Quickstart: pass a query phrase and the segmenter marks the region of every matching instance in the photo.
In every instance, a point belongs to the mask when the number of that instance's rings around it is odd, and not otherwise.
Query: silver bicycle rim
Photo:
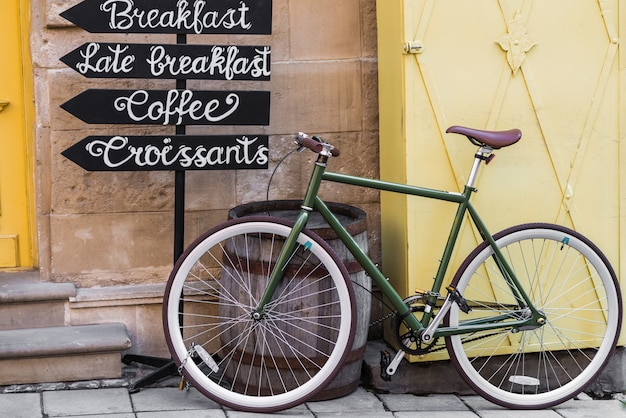
[[[606,322],[596,322],[595,327],[601,330],[601,342],[593,357],[578,375],[565,384],[542,393],[531,393],[533,385],[538,387],[542,379],[540,375],[529,375],[528,370],[520,371],[520,365],[523,361],[523,352],[508,353],[503,359],[509,364],[503,365],[511,370],[507,383],[526,385],[530,390],[524,393],[513,393],[496,386],[488,381],[473,364],[474,358],[465,354],[467,347],[463,347],[463,339],[472,337],[454,336],[449,338],[455,358],[470,384],[488,399],[505,406],[519,408],[547,407],[564,401],[580,393],[600,371],[603,367],[614,347],[620,324],[620,309],[618,291],[610,271],[601,257],[585,243],[573,235],[569,235],[560,230],[539,227],[530,229],[522,229],[502,236],[497,242],[499,248],[526,240],[542,240],[558,248],[561,243],[564,249],[570,247],[576,250],[587,259],[593,275],[590,283],[595,283],[594,290],[598,292],[598,300],[602,310],[601,315],[606,318]],[[537,302],[538,308],[547,314],[548,323],[534,331],[527,331],[496,337],[501,341],[521,335],[521,345],[536,344],[535,351],[544,352],[544,338],[552,336],[552,346],[562,344],[568,353],[574,353],[577,357],[583,350],[583,346],[578,347],[576,341],[566,339],[570,330],[563,330],[550,323],[563,314],[550,307],[550,301],[557,296],[563,296],[555,292],[567,292],[578,283],[573,282],[568,284],[569,277],[565,277],[563,282],[553,284],[542,292],[547,300]],[[458,281],[457,288],[464,295],[469,294],[467,284],[477,280],[474,273],[494,253],[488,245],[469,263]],[[454,306],[450,313],[450,326],[457,326],[462,315],[458,307]],[[540,367],[561,367],[558,363],[547,365],[553,359],[547,350],[542,360],[547,363]],[[527,270],[534,283],[541,272],[533,267]],[[525,290],[533,297],[542,294],[541,289],[534,291]],[[579,328],[591,327],[581,316]],[[487,339],[485,339],[485,347],[481,348],[484,356],[490,350],[495,353],[491,348],[487,349]],[[518,276],[522,273],[518,266],[512,266]],[[597,310],[597,306],[589,306],[589,310]],[[599,312],[594,312],[596,318]],[[477,340],[477,345],[483,344]]]
[[[200,385],[199,389],[212,398],[239,409],[254,411],[272,411],[295,405],[304,401],[327,383],[341,365],[341,361],[351,340],[352,308],[346,281],[339,279],[333,280],[339,295],[349,296],[340,298],[341,316],[341,323],[335,347],[324,365],[309,381],[290,391],[270,396],[252,396],[240,394],[227,389],[209,379],[201,369],[191,361],[185,361],[188,355],[189,348],[180,331],[179,313],[177,307],[186,282],[187,275],[199,258],[218,243],[231,236],[247,233],[257,233],[278,234],[284,236],[290,233],[290,227],[272,222],[242,222],[217,231],[198,244],[187,256],[178,269],[167,296],[167,327],[172,349],[191,381]],[[300,234],[297,241],[302,245],[310,246],[310,251],[316,255],[328,270],[330,276],[334,278],[342,278],[342,271],[329,254],[314,241],[309,239],[305,234]]]

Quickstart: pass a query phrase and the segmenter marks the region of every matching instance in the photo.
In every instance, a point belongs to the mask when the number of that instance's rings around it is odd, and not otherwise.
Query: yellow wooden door
[[[29,2],[20,0],[8,0],[3,2],[2,13],[0,13],[0,68],[0,268],[33,267],[35,262],[32,239],[33,204],[31,200],[32,168],[30,157],[32,138],[33,108],[32,77],[28,44],[28,14]]]
[[[482,171],[474,203],[493,233],[518,223],[541,221],[565,224],[588,236],[604,251],[619,275],[626,252],[622,243],[626,205],[621,203],[626,194],[626,149],[623,145],[626,133],[626,80],[625,72],[626,54],[620,54],[620,27],[626,31],[626,7],[617,0],[398,0],[377,2],[379,30],[380,126],[381,178],[461,192],[476,150],[463,136],[444,134],[450,124],[493,130],[520,128],[524,136],[518,144],[497,152],[495,160]],[[416,288],[430,289],[456,206],[389,194],[381,195],[382,216],[383,267],[397,289],[408,297]],[[462,232],[462,243],[453,259],[452,272],[480,239],[469,227]]]

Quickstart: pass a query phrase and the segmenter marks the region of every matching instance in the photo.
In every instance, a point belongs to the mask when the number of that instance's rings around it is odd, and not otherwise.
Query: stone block
[[[191,211],[205,211],[212,210],[227,209],[235,204],[236,200],[236,184],[238,172],[234,170],[217,170],[195,171],[186,171],[186,182],[185,205],[186,210]],[[251,170],[257,173],[258,170]]]
[[[28,358],[0,360],[2,371],[0,375],[0,385],[52,382],[85,380],[117,378],[121,377],[121,353],[113,353],[105,354],[99,353],[97,354],[84,354],[79,357],[75,356],[59,356],[52,358]]]
[[[379,174],[378,157],[378,136],[373,133],[351,133],[344,132],[338,133],[320,134],[324,139],[338,147],[341,153],[338,157],[332,158],[328,164],[329,171],[369,178],[378,178]],[[331,200],[354,203],[369,203],[378,201],[379,192],[375,190],[329,182],[324,182],[320,189],[320,194],[326,200]],[[306,153],[310,163],[303,165],[303,178],[308,178],[314,161],[316,157],[314,153]]]
[[[114,213],[110,214],[98,214],[51,216],[51,238],[54,244],[51,249],[51,267],[53,276],[66,277],[65,281],[78,282],[83,286],[92,285],[129,284],[135,280],[139,283],[160,280],[168,275],[171,268],[173,240],[173,218],[171,213]]]
[[[125,325],[117,323],[79,326],[67,326],[10,330],[1,331],[0,358],[5,359],[14,359],[44,357],[64,355],[68,356],[95,353],[120,352],[131,347],[131,343],[128,338]]]
[[[224,209],[207,211],[198,211],[186,213],[185,226],[185,247],[189,246],[192,242],[207,230],[227,220],[227,214],[229,207]]]
[[[125,418],[129,416],[134,416],[132,403],[127,388],[107,388],[109,389],[89,390],[47,391],[42,393],[42,403],[44,410],[44,416],[51,417],[59,417],[68,416],[79,417],[98,416],[108,418]]]
[[[131,343],[122,324],[105,324],[99,325],[72,327],[57,327],[1,331],[0,346],[0,385],[97,379],[104,378],[117,378],[121,376],[121,352],[129,348]]]
[[[363,132],[374,132],[378,135],[379,125],[378,92],[378,64],[376,60],[365,60],[361,62],[363,107]]]
[[[306,1],[291,1],[289,5],[290,55],[292,60],[325,60],[355,58],[361,56],[361,33],[360,0],[343,0],[339,2],[334,0],[319,0],[314,2]]]
[[[189,414],[183,416],[196,416],[201,417],[224,416],[222,411],[220,405],[204,396],[194,388],[182,393],[176,388],[155,388],[148,391],[139,391],[131,395],[134,410],[138,415],[142,412],[146,413],[146,416],[161,416],[167,414],[181,416],[186,412],[174,412],[177,411],[188,411],[193,410],[202,411],[202,414],[193,415]],[[211,411],[219,412],[219,414],[210,414]],[[229,411],[229,417],[234,411]]]
[[[71,23],[60,16],[60,13],[66,10],[80,2],[81,1],[75,0],[45,0],[45,15],[46,27],[51,28],[70,27],[75,26]]]
[[[27,304],[9,303],[0,304],[0,330],[11,330],[23,328],[32,328],[56,326],[61,326],[65,324],[65,304],[57,302],[35,302]]]
[[[315,402],[311,402],[307,403],[308,408],[316,415],[329,414],[335,414],[340,415],[342,411],[351,411],[354,413],[359,413],[359,415],[370,413],[384,414],[385,411],[383,403],[378,399],[374,393],[369,392],[360,386],[357,390],[350,394],[341,398],[330,400]]]
[[[27,303],[57,301],[64,303],[69,297],[74,296],[76,291],[74,286],[70,284],[52,284],[39,281],[40,277],[36,270],[21,272],[4,272],[0,273],[0,304],[23,303]]]
[[[49,147],[49,141],[42,141],[38,133],[43,129],[50,129],[51,125],[50,118],[50,102],[48,82],[48,69],[33,67],[34,79],[33,81],[36,98],[34,105],[37,116],[37,124],[35,128],[37,135],[37,140],[35,145],[38,150],[45,150],[45,148]],[[39,152],[37,155],[41,155]]]
[[[20,418],[29,417],[41,417],[41,401],[39,393],[5,393],[0,398],[0,409],[6,417]]]
[[[242,170],[237,172],[236,193],[238,200],[237,204],[259,201],[270,200],[295,199],[302,198],[306,186],[301,175],[302,154],[292,154],[286,157],[290,152],[296,149],[293,139],[297,132],[281,136],[271,136],[269,144],[270,151],[269,156],[269,168],[265,170]]]
[[[72,284],[57,284],[40,282],[38,272],[32,272],[0,274],[0,330],[13,330],[27,328],[57,327],[65,325],[65,309],[67,300],[77,292]]]
[[[360,3],[361,26],[362,46],[361,56],[375,58],[377,57],[377,29],[376,0],[361,0]]]
[[[162,315],[162,302],[167,276],[159,284],[147,285],[117,286],[106,288],[79,289],[76,297],[71,300],[69,314],[70,320],[73,325],[96,323],[115,322],[124,323],[133,346],[125,354],[136,354],[168,358],[169,354],[163,334]]]
[[[362,117],[361,66],[358,60],[337,61],[296,63],[278,63],[273,66],[270,88],[272,95],[271,101],[270,130],[272,134],[292,134],[301,131],[309,133],[362,131]]]

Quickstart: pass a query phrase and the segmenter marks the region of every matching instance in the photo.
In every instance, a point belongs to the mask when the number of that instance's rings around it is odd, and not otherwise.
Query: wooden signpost
[[[64,156],[89,171],[124,171],[175,170],[174,263],[183,252],[185,170],[263,169],[268,167],[268,136],[262,135],[186,136],[185,125],[268,125],[270,116],[270,93],[266,91],[187,90],[186,79],[268,81],[271,74],[271,51],[269,46],[203,45],[187,45],[187,34],[242,34],[253,35],[272,34],[272,0],[84,0],[60,14],[66,19],[91,33],[133,33],[176,34],[176,45],[88,42],[61,58],[64,63],[87,78],[142,78],[176,79],[176,88],[169,90],[120,90],[88,89],[60,106],[88,124],[131,124],[176,125],[176,136],[129,136],[125,135],[89,136],[62,152]],[[158,367],[155,372],[133,383],[130,389],[134,390],[175,373],[177,368],[173,360],[128,354],[124,362],[138,362]]]

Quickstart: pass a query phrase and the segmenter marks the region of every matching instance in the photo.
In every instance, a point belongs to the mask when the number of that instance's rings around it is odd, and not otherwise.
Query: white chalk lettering
[[[244,136],[235,138],[236,144],[211,146],[199,145],[194,148],[188,145],[181,144],[176,147],[172,145],[172,138],[166,137],[159,143],[137,146],[131,145],[128,137],[122,136],[114,136],[106,140],[96,139],[86,144],[86,149],[90,156],[102,159],[107,168],[117,168],[131,164],[137,167],[162,167],[205,168],[234,165],[241,166],[265,166],[268,162],[268,147],[262,143],[258,143],[258,137],[250,138]]]
[[[202,0],[196,0],[191,7],[188,0],[180,0],[176,2],[176,8],[172,10],[166,10],[152,9],[142,10],[136,7],[133,0],[106,0],[101,4],[100,9],[109,15],[109,27],[114,30],[127,31],[134,27],[144,29],[167,29],[190,30],[199,35],[209,29],[232,29],[239,28],[245,30],[250,30],[252,26],[247,13],[251,10],[243,0],[237,8],[229,8],[224,11],[207,10],[207,2]]]
[[[155,100],[149,104],[150,96],[146,90],[138,90],[127,96],[118,97],[114,102],[115,111],[124,112],[133,122],[140,122],[148,120],[168,125],[172,121],[177,125],[181,125],[186,117],[191,123],[204,121],[215,123],[222,121],[233,114],[239,108],[240,100],[239,95],[235,93],[229,93],[222,102],[218,97],[205,102],[199,99],[194,99],[194,92],[190,90],[168,90],[165,101]]]
[[[108,46],[107,48],[111,55],[107,55],[96,58],[100,49],[100,44],[96,43],[89,43],[84,50],[79,53],[83,60],[75,65],[80,74],[85,74],[89,72],[102,73],[107,73],[124,74],[133,71],[133,63],[135,59],[134,55],[123,55],[128,50],[128,46],[122,47],[122,45],[117,44],[113,46]]]
[[[166,74],[174,76],[187,75],[220,75],[227,80],[231,80],[240,75],[248,75],[254,78],[268,77],[270,73],[270,47],[255,48],[255,55],[251,58],[241,56],[239,46],[212,46],[210,56],[205,55],[193,57],[187,55],[173,56],[166,52],[166,46],[156,45],[151,47],[149,56],[146,61],[149,66],[151,74],[156,77]]]

